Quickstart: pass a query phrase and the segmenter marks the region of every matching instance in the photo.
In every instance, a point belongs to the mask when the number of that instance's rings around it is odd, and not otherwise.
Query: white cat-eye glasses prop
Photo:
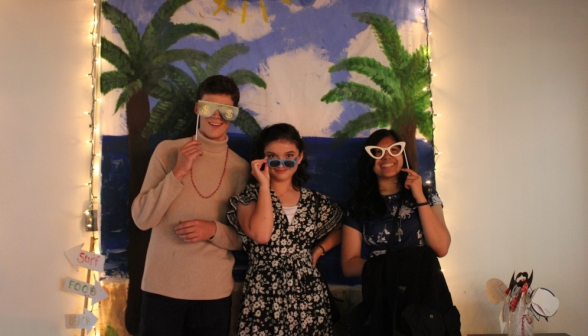
[[[373,158],[377,160],[383,158],[387,151],[393,157],[400,155],[404,152],[404,157],[406,162],[407,168],[410,169],[407,158],[405,149],[406,143],[402,141],[403,142],[398,142],[393,144],[386,148],[381,147],[377,146],[366,146],[365,149],[368,154]]]

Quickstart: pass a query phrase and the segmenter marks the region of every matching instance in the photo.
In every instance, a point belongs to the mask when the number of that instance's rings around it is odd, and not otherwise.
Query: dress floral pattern
[[[394,228],[394,215],[400,205],[400,192],[392,195],[384,196],[384,200],[388,209],[383,216],[377,218],[359,219],[355,219],[348,213],[343,220],[344,224],[361,232],[370,257],[385,254],[388,246],[389,239],[393,239],[391,246],[392,251],[404,248],[411,248],[425,245],[425,239],[417,206],[414,200],[402,202],[399,218],[403,234],[399,242],[396,231],[392,232]],[[438,193],[432,188],[428,188],[426,193],[428,205],[443,205]]]
[[[326,285],[322,280],[318,269],[313,267],[310,253],[310,249],[336,227],[342,216],[342,212],[338,205],[331,203],[323,194],[302,188],[295,216],[290,224],[287,219],[279,199],[271,189],[271,195],[274,212],[274,231],[267,245],[258,244],[246,236],[238,222],[236,211],[239,202],[246,205],[258,199],[258,185],[249,184],[239,195],[230,199],[231,208],[227,215],[230,224],[235,227],[241,238],[243,246],[249,257],[249,265],[244,285],[238,334],[243,336],[256,335],[260,336],[287,335],[332,335],[333,331],[330,306]],[[319,197],[317,214],[315,197]]]

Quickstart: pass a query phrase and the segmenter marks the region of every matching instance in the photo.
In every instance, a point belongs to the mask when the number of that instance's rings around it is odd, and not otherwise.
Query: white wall
[[[574,336],[584,335],[588,329],[588,295],[584,283],[588,279],[587,238],[588,198],[586,170],[588,83],[588,40],[588,4],[582,0],[433,0],[430,12],[435,79],[433,91],[436,112],[443,114],[437,121],[436,144],[443,153],[438,162],[438,188],[446,205],[445,213],[453,238],[450,254],[441,261],[455,301],[462,314],[463,333],[498,332],[498,307],[490,304],[483,293],[486,281],[493,276],[507,282],[513,271],[535,270],[534,287],[545,287],[553,291],[561,301],[560,311],[547,323],[541,320],[536,330],[543,332],[566,332]],[[81,214],[86,204],[89,160],[87,117],[80,113],[90,108],[89,80],[82,75],[89,72],[91,52],[89,36],[92,0],[22,0],[0,2],[0,147],[4,158],[0,163],[0,332],[4,335],[79,335],[79,331],[64,330],[63,314],[80,312],[83,299],[60,290],[64,276],[83,278],[82,273],[76,274],[63,256],[64,250],[89,239],[82,227]]]
[[[0,1],[0,146],[2,155],[0,169],[0,335],[80,335],[80,330],[66,330],[64,326],[64,314],[82,313],[83,297],[60,290],[65,275],[85,280],[85,272],[76,274],[62,253],[67,249],[83,242],[88,246],[89,239],[82,227],[82,213],[88,199],[87,187],[83,186],[89,179],[89,145],[83,141],[89,140],[89,118],[81,113],[91,108],[90,81],[84,74],[90,72],[91,60],[90,33],[93,7],[91,0],[24,0],[20,1]]]
[[[551,289],[561,302],[560,310],[549,322],[541,321],[535,329],[541,332],[564,332],[577,336],[588,334],[588,291],[585,283],[588,278],[588,205],[587,161],[588,137],[588,64],[588,2],[581,0],[432,0],[430,14],[434,73],[438,73],[433,86],[435,112],[443,114],[436,121],[435,143],[443,153],[437,164],[438,189],[445,204],[445,214],[452,236],[451,252],[442,262],[454,300],[462,314],[462,333],[498,332],[499,307],[491,305],[484,295],[486,280],[498,277],[507,284],[513,272],[534,270],[533,286]]]

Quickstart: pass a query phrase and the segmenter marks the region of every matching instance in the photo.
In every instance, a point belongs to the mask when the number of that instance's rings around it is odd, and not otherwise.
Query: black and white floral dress
[[[249,265],[244,285],[238,335],[272,336],[277,335],[332,335],[333,331],[329,301],[326,285],[321,279],[319,270],[313,267],[310,252],[311,248],[337,226],[342,216],[342,212],[338,205],[332,203],[322,194],[301,187],[301,194],[293,220],[289,223],[278,197],[270,189],[274,213],[274,228],[270,241],[266,245],[258,244],[246,236],[238,222],[236,210],[239,202],[245,205],[258,199],[258,185],[249,184],[239,195],[230,199],[231,208],[227,215],[230,224],[235,227],[241,238],[243,246],[249,257]],[[315,197],[319,197],[317,214]]]

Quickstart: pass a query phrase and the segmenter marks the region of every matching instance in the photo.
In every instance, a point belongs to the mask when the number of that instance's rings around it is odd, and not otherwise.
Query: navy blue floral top
[[[357,220],[353,218],[347,213],[343,220],[344,224],[361,232],[364,240],[364,244],[367,248],[370,258],[381,254],[385,254],[389,238],[393,239],[392,246],[392,250],[397,250],[403,248],[417,247],[425,245],[424,237],[417,207],[415,201],[404,201],[400,211],[399,219],[400,219],[399,225],[403,233],[400,237],[400,242],[393,225],[393,215],[397,210],[400,196],[398,192],[397,194],[382,196],[389,208],[383,217],[363,220]],[[431,206],[440,204],[443,205],[438,193],[432,189],[428,196],[428,202]]]

